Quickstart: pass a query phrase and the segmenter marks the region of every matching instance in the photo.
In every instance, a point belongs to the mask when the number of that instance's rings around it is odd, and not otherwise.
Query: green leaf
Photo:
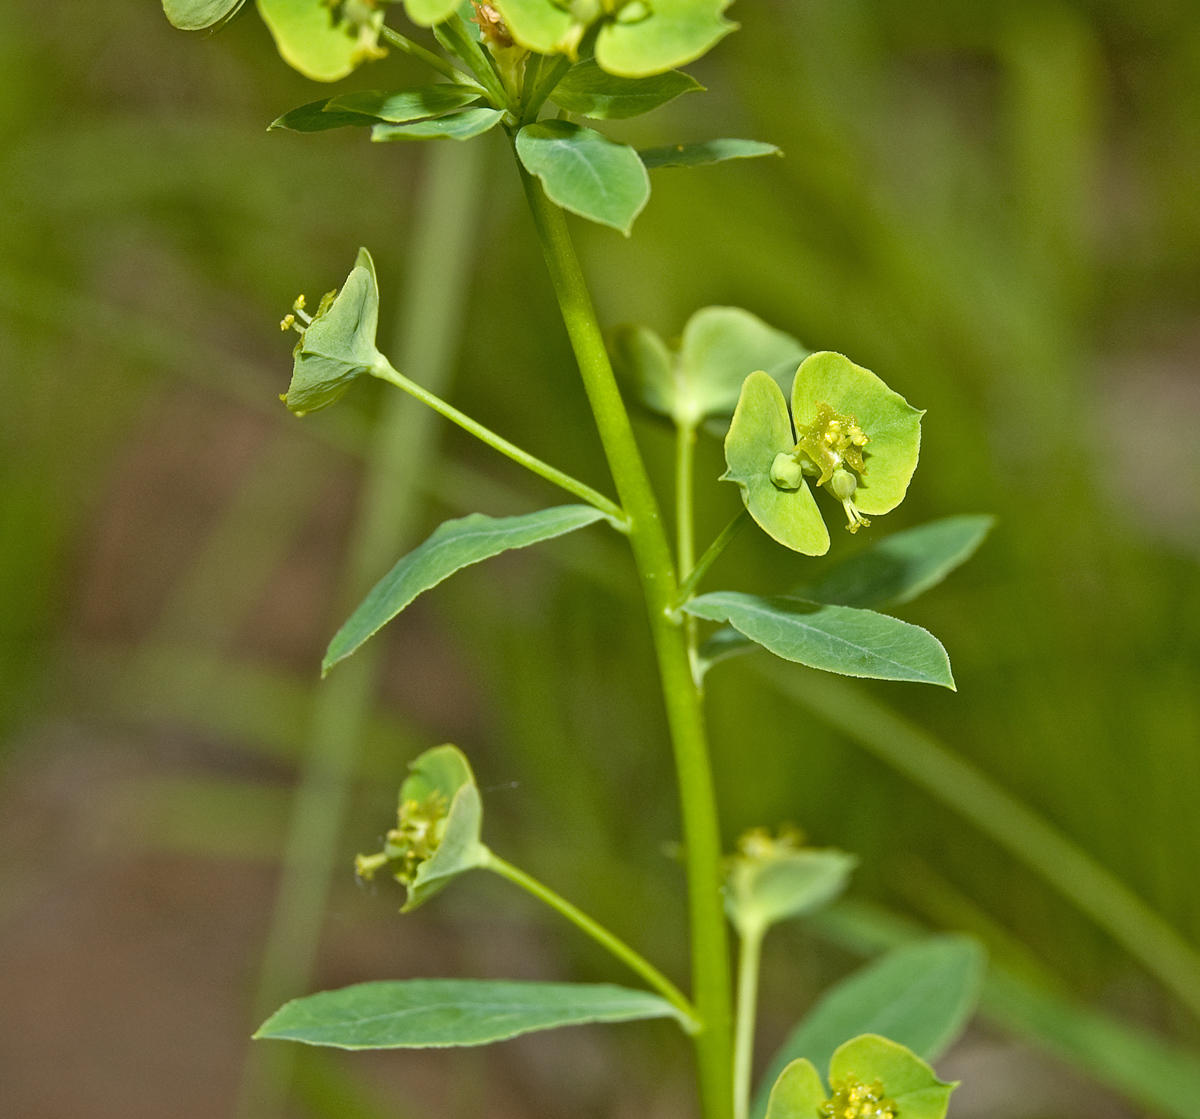
[[[371,139],[376,142],[442,139],[469,140],[493,128],[504,115],[502,110],[479,107],[470,108],[433,119],[394,124],[379,123],[372,130]]]
[[[679,1012],[661,996],[608,984],[582,984],[456,979],[416,979],[364,983],[291,1001],[271,1016],[254,1036],[258,1038],[277,1038],[348,1049],[415,1048],[482,1045],[539,1030],[590,1023],[611,1023],[669,1017],[682,1021]]]
[[[302,133],[311,133],[345,127],[365,127],[372,123],[372,119],[356,112],[334,112],[326,110],[332,99],[322,99],[296,108],[274,120],[268,130],[289,130]]]
[[[673,70],[646,78],[625,78],[606,73],[593,59],[588,59],[571,68],[554,89],[551,97],[554,102],[569,112],[597,119],[627,119],[649,112],[687,93],[705,89],[689,75]]]
[[[458,8],[460,0],[404,0],[405,13],[414,24],[424,27],[429,27],[442,22],[450,18]]]
[[[785,367],[793,373],[808,352],[795,339],[739,307],[704,307],[693,314],[685,325],[678,352],[672,353],[658,335],[646,328],[626,326],[614,331],[613,350],[618,374],[628,383],[646,407],[672,418],[678,425],[692,427],[711,417],[733,414],[744,381],[752,371]]]
[[[258,11],[271,32],[280,55],[289,65],[312,80],[332,82],[348,76],[361,59],[358,36],[345,25],[334,25],[332,9],[318,0],[257,0]]]
[[[672,69],[700,57],[737,26],[721,16],[730,0],[653,0],[653,5],[634,0],[620,11],[615,20],[602,26],[596,44],[596,60],[603,69],[613,74],[629,77],[644,77]]]
[[[770,1086],[769,1103],[765,1109],[766,1119],[816,1119],[819,1109],[826,1099],[825,1088],[815,1067],[806,1060],[796,1060],[786,1067]]]
[[[373,261],[365,248],[360,248],[356,264],[339,293],[334,298],[326,297],[295,348],[293,376],[284,400],[290,410],[301,416],[333,404],[357,377],[370,372],[384,359],[375,346],[379,296]]]
[[[713,665],[754,650],[761,646],[729,625],[715,631],[701,644],[698,654],[703,672],[706,673]]]
[[[548,197],[560,206],[590,220],[614,227],[628,236],[634,220],[647,203],[650,192],[648,176],[634,149],[615,142],[595,131],[565,121],[549,120],[521,128],[516,140],[517,153],[526,169],[540,179]]]
[[[544,509],[531,514],[497,519],[479,513],[442,523],[424,543],[401,559],[370,593],[334,637],[326,653],[322,667],[323,674],[351,653],[421,594],[460,569],[506,551],[551,539],[604,519],[605,514],[589,505],[567,505]]]
[[[577,23],[572,14],[549,0],[492,0],[493,6],[499,10],[512,37],[522,47],[541,54],[559,53],[569,42],[570,34]]]
[[[853,1080],[869,1086],[877,1081],[881,1083],[884,1095],[895,1102],[897,1114],[907,1119],[943,1119],[948,1107],[949,1097],[956,1084],[940,1081],[929,1066],[904,1046],[886,1038],[869,1034],[849,1040],[836,1050],[830,1062],[829,1077],[831,1084]]]
[[[829,548],[828,531],[805,480],[798,476],[794,488],[782,488],[772,480],[772,468],[777,455],[793,451],[794,438],[785,400],[777,383],[766,372],[756,371],[746,378],[724,445],[728,470],[722,478],[739,484],[743,501],[754,519],[773,539],[805,555],[823,555]]]
[[[792,393],[792,415],[797,431],[817,421],[821,405],[827,405],[836,413],[852,417],[869,439],[864,451],[865,468],[852,498],[859,511],[871,515],[888,513],[902,501],[919,458],[921,410],[915,409],[870,371],[833,352],[824,351],[809,355],[797,372]]]
[[[777,146],[763,142],[741,139],[716,139],[697,143],[675,145],[640,150],[638,154],[646,168],[651,170],[664,167],[686,167],[708,165],[729,160],[783,154]]]
[[[403,90],[361,90],[331,98],[322,112],[359,114],[367,118],[383,122],[402,123],[435,116],[467,105],[480,99],[481,91],[472,87],[450,83],[439,83]]]
[[[169,21],[174,27],[185,30],[204,30],[225,22],[232,18],[242,6],[245,0],[163,0],[163,10]]]
[[[822,605],[786,597],[765,598],[736,592],[716,592],[693,599],[681,607],[687,614],[729,624],[779,657],[825,671],[851,676],[930,683],[955,689],[948,658],[942,644],[924,629],[882,614],[847,607]]]
[[[726,880],[725,909],[742,938],[760,935],[774,924],[817,910],[842,892],[857,861],[854,856],[832,849],[802,848],[783,840],[760,837],[752,847],[744,842],[739,853],[730,859]]]
[[[987,515],[961,515],[941,519],[885,537],[836,566],[815,583],[795,587],[790,593],[798,597],[827,604],[864,607],[906,603],[942,581],[948,574],[971,557],[995,523],[995,518]]]
[[[752,1115],[759,1119],[767,1112],[767,1089],[783,1069],[798,1058],[805,1058],[824,1068],[839,1045],[861,1034],[878,1034],[908,1047],[925,1060],[936,1060],[957,1037],[968,1022],[979,996],[987,959],[975,940],[961,936],[939,936],[901,947],[862,968],[826,992],[813,1009],[786,1040],[765,1075]]]

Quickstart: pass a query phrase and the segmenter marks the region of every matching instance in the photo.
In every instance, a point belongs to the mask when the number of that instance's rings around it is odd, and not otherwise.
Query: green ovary
[[[833,1096],[817,1110],[820,1119],[896,1119],[898,1112],[894,1101],[883,1096],[883,1085],[877,1080],[869,1086],[852,1077],[832,1082]]]

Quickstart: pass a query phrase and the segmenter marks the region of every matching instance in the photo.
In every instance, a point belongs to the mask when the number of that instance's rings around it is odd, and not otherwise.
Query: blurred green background
[[[646,631],[627,555],[601,528],[464,572],[407,611],[337,702],[317,699],[319,656],[350,594],[448,514],[520,512],[555,495],[447,425],[416,420],[375,385],[359,386],[332,412],[297,421],[282,408],[291,344],[275,326],[300,289],[312,300],[344,278],[361,243],[374,252],[384,296],[383,349],[431,369],[456,405],[546,459],[607,491],[606,473],[507,151],[495,135],[468,154],[369,142],[359,131],[306,136],[264,131],[278,114],[325,94],[283,65],[252,10],[215,36],[174,32],[152,0],[4,0],[0,71],[0,1112],[36,1119],[231,1115],[273,1116],[690,1115],[685,1047],[663,1026],[567,1031],[476,1052],[264,1059],[242,1069],[257,999],[369,978],[448,974],[624,980],[617,966],[498,882],[467,879],[415,916],[396,917],[397,892],[358,888],[350,861],[385,831],[407,760],[451,739],[468,751],[485,790],[487,842],[579,902],[678,977],[686,973],[674,789]],[[971,564],[900,614],[940,635],[955,665],[958,694],[883,683],[861,689],[925,729],[1080,845],[1194,944],[1200,937],[1200,7],[1190,2],[988,3],[929,0],[737,0],[741,30],[690,69],[710,90],[610,131],[641,146],[738,134],[780,144],[787,158],[654,173],[654,194],[628,242],[612,230],[575,225],[603,324],[641,321],[671,337],[699,305],[739,304],[816,349],[842,350],[927,411],[922,462],[907,500],[872,536],[958,512],[996,513],[999,525]],[[1182,1047],[1200,1048],[1196,1018],[1089,918],[977,828],[766,682],[750,657],[709,676],[713,745],[726,835],[787,820],[862,857],[852,895],[930,927],[966,929],[1031,986]],[[1044,1033],[979,1024],[942,1070],[966,1078],[952,1116],[1200,1115],[1200,1094],[1172,1109],[1102,1085],[1105,1058],[1054,1063]],[[787,929],[768,945],[763,1058],[817,991],[858,958],[810,930]],[[714,570],[714,585],[772,591],[807,575],[800,558],[746,532]],[[698,454],[702,545],[739,506],[713,439]],[[407,454],[390,544],[362,544],[363,501]],[[294,910],[269,933],[296,787],[320,825],[290,839]],[[337,88],[400,86],[426,76],[395,53]],[[648,417],[638,430],[669,501],[670,434]],[[418,297],[461,274],[461,314],[429,318]],[[380,425],[413,437],[381,453]],[[832,559],[861,543],[838,532]],[[456,174],[482,186],[452,198]]]

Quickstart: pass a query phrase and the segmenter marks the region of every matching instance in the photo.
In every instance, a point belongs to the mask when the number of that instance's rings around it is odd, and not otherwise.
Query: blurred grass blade
[[[769,662],[759,668],[779,690],[832,727],[838,729],[974,825],[1042,877],[1107,932],[1196,1015],[1200,1018],[1200,958],[1180,934],[1115,876],[1012,795],[933,738],[852,683],[810,673],[783,671]]]
[[[670,1017],[685,1021],[670,1003],[654,993],[604,984],[584,984],[457,979],[418,979],[403,981],[379,981],[323,992],[287,1003],[256,1032],[255,1038],[275,1038],[350,1049],[416,1048],[483,1045],[535,1031],[571,1025],[620,1022]]]
[[[826,1068],[834,1051],[844,1042],[865,1033],[878,1034],[907,1046],[925,1060],[935,1061],[962,1031],[975,1008],[987,961],[977,942],[965,936],[940,936],[899,947],[830,988],[787,1039],[765,1073],[752,1110],[752,1119],[764,1116],[771,1087],[790,1061],[805,1057],[818,1068]]]

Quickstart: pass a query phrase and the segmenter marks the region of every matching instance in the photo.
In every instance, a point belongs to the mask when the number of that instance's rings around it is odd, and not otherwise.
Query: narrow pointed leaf
[[[373,123],[372,118],[356,112],[344,111],[331,111],[329,107],[331,99],[323,99],[297,107],[273,121],[268,130],[287,130],[304,133],[310,133],[346,127],[364,127]]]
[[[882,614],[846,607],[821,605],[787,597],[766,598],[735,592],[716,592],[695,598],[683,606],[684,611],[695,616],[728,624],[782,658],[822,670],[849,676],[929,683],[954,688],[948,657],[941,643],[924,629]]]
[[[504,113],[500,110],[481,108],[470,108],[433,119],[394,124],[381,123],[374,126],[371,137],[375,142],[445,139],[467,140],[486,132],[498,124]]]
[[[556,86],[551,96],[554,102],[569,112],[597,119],[627,119],[649,112],[688,92],[703,91],[704,87],[688,74],[673,70],[646,78],[625,78],[606,73],[592,58],[573,66]]]
[[[170,23],[176,28],[186,30],[201,30],[210,28],[227,21],[239,10],[245,0],[163,0],[163,9]]]
[[[821,603],[869,608],[882,605],[906,603],[942,581],[948,574],[971,557],[995,523],[995,518],[987,515],[963,515],[941,519],[885,537],[836,566],[817,582],[796,587],[791,593],[798,597]]]
[[[663,998],[648,992],[606,984],[582,984],[452,979],[416,979],[404,981],[378,981],[316,994],[287,1003],[262,1026],[254,1037],[284,1039],[347,1049],[417,1048],[483,1045],[539,1030],[590,1023],[610,1023],[670,1017],[680,1020],[679,1012]]]
[[[633,222],[649,200],[650,186],[647,173],[633,148],[610,140],[597,132],[565,121],[549,120],[523,127],[516,139],[517,153],[526,169],[540,179],[547,196],[558,205],[592,221],[611,226],[629,235]]]
[[[731,626],[725,626],[713,632],[701,645],[698,652],[705,673],[714,665],[724,660],[733,658],[760,648],[758,644]]]
[[[687,167],[713,164],[729,160],[783,154],[777,146],[763,142],[741,139],[716,139],[697,143],[675,145],[640,150],[638,154],[646,168],[651,170],[664,167]]]
[[[442,523],[424,543],[401,559],[374,588],[333,639],[323,660],[323,673],[350,654],[422,593],[462,568],[509,550],[548,540],[604,519],[605,514],[588,505],[568,505],[544,509],[531,514],[497,519],[479,513]]]
[[[984,953],[973,939],[961,936],[938,936],[899,948],[858,970],[825,993],[813,1009],[786,1040],[765,1075],[752,1114],[753,1119],[762,1119],[767,1107],[767,1096],[774,1079],[793,1061],[803,1057],[824,1069],[840,1045],[862,1034],[879,1034],[903,1045],[925,1060],[936,1060],[964,1029],[978,1001],[986,963]]]
[[[368,119],[360,123],[367,123],[371,120],[395,123],[402,123],[435,116],[470,104],[479,99],[482,92],[471,87],[446,82],[401,90],[363,90],[341,95],[330,100],[323,109],[324,113],[359,114]]]

